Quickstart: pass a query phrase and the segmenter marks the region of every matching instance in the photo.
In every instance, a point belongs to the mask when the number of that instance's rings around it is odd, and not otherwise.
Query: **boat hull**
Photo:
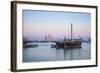
[[[65,48],[81,48],[81,46],[82,42],[78,41],[65,41],[63,42],[56,42],[56,47],[57,47],[60,48],[58,47]]]

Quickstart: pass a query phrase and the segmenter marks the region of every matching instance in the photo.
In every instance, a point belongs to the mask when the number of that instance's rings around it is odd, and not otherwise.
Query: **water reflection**
[[[23,62],[34,62],[49,61],[56,61],[71,60],[75,60],[90,59],[91,57],[91,43],[82,43],[82,48],[52,48],[50,47],[52,43],[37,43],[39,46],[40,47],[32,48],[23,49]]]
[[[80,58],[81,54],[81,52],[80,54],[81,50],[80,48],[67,48],[69,49],[63,48],[57,48],[56,51],[56,56],[57,60],[79,60],[81,57]]]

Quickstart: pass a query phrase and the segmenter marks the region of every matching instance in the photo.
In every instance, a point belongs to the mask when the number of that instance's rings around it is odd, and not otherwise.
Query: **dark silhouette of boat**
[[[72,31],[73,33],[72,27],[72,23],[71,26],[71,39],[66,39],[66,36],[63,41],[56,41],[56,45],[54,45],[55,47],[60,48],[81,48],[82,41],[79,37],[79,39],[73,39],[73,35]]]

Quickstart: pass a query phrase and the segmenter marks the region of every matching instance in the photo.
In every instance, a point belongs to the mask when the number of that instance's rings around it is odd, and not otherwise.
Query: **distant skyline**
[[[23,36],[30,39],[35,40],[37,39],[38,40],[44,39],[45,35],[52,35],[52,37],[57,38],[63,39],[63,38],[65,35],[67,39],[68,38],[70,37],[71,23],[73,24],[73,34],[74,38],[79,37],[77,36],[86,37],[90,37],[91,35],[91,14],[89,13],[84,13],[80,12],[82,13],[76,12],[64,12],[56,11],[58,12],[54,11],[41,11],[27,10],[23,10],[23,17],[22,15],[23,21]]]

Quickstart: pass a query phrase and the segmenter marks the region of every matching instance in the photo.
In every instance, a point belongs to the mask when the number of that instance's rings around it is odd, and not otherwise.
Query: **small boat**
[[[59,48],[59,47],[64,48],[81,48],[82,41],[80,40],[82,39],[73,39],[72,36],[72,23],[71,25],[71,39],[66,39],[66,38],[65,36],[64,41],[56,41],[56,47]]]
[[[56,44],[51,44],[51,48],[56,48]]]

